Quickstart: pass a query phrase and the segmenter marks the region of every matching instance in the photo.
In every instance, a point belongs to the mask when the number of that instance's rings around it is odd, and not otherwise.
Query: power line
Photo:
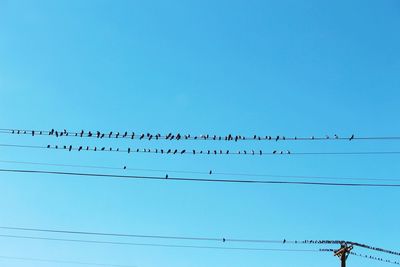
[[[391,264],[400,265],[400,262],[396,261],[393,261],[388,259],[384,259],[379,257],[363,254],[356,253],[354,252],[350,252],[350,254],[356,256],[364,258],[378,261]]]
[[[136,267],[132,265],[108,264],[98,263],[85,262],[77,261],[62,260],[50,259],[39,258],[25,257],[8,256],[2,255],[1,255],[0,254],[0,259],[12,260],[25,261],[41,262],[54,263],[69,264],[80,265],[99,266],[121,267]]]
[[[400,151],[366,151],[334,152],[292,152],[289,150],[275,150],[268,152],[261,150],[240,150],[236,151],[224,150],[197,150],[175,149],[140,149],[138,148],[134,149],[130,148],[124,149],[109,147],[101,147],[61,145],[52,145],[43,146],[29,145],[7,144],[2,143],[0,147],[13,147],[24,148],[47,149],[57,150],[74,151],[85,151],[104,152],[133,153],[163,154],[168,155],[181,155],[185,154],[202,155],[225,155],[262,156],[298,156],[321,155],[399,155]]]
[[[225,141],[295,141],[315,141],[338,140],[346,140],[350,141],[355,140],[400,140],[400,136],[376,136],[358,137],[353,134],[344,137],[340,137],[336,134],[333,135],[302,137],[293,136],[289,137],[281,135],[262,135],[256,134],[251,136],[237,135],[239,134],[216,135],[204,134],[200,135],[173,133],[163,134],[139,133],[132,131],[111,131],[107,132],[97,131],[89,131],[81,130],[80,132],[63,130],[42,130],[12,129],[0,129],[0,134],[10,134],[23,135],[38,136],[45,135],[57,137],[69,137],[94,138],[101,139],[105,138],[109,139],[113,138],[118,139],[158,140],[202,140]]]
[[[51,166],[64,167],[96,169],[112,170],[135,171],[157,172],[168,173],[176,173],[195,174],[210,175],[233,176],[256,177],[265,177],[282,178],[305,179],[337,180],[369,181],[400,181],[400,178],[372,178],[352,177],[330,176],[303,175],[292,175],[270,174],[239,173],[231,172],[220,172],[212,170],[206,171],[192,171],[182,170],[160,169],[138,168],[132,168],[125,165],[121,167],[102,166],[94,165],[69,164],[51,163],[42,162],[22,161],[4,160],[0,160],[0,163],[20,164],[25,165]]]
[[[327,245],[346,244],[390,254],[400,256],[400,252],[390,250],[371,246],[352,241],[338,240],[290,240],[282,239],[284,240],[250,239],[242,239],[223,237],[215,238],[217,237],[191,236],[182,236],[160,235],[131,234],[123,233],[98,232],[84,231],[78,231],[62,229],[31,228],[25,227],[0,226],[0,229],[7,230],[30,232],[38,232],[62,234],[84,235],[95,236],[105,236],[120,237],[137,238],[154,239],[173,240],[196,241],[209,241],[226,243],[230,242],[243,243],[287,244],[294,244],[317,245]],[[336,250],[330,249],[320,249],[320,251],[327,251],[331,252]]]
[[[38,240],[51,241],[74,242],[79,243],[100,244],[117,245],[140,246],[156,247],[179,248],[207,249],[222,250],[250,251],[264,251],[287,252],[321,252],[320,250],[302,249],[289,249],[267,248],[243,247],[233,247],[211,246],[184,245],[168,244],[146,243],[119,242],[115,241],[101,241],[97,240],[77,239],[54,238],[44,237],[31,236],[15,235],[6,235],[0,234],[0,237],[8,238],[23,239]]]
[[[38,232],[55,233],[62,234],[70,234],[85,235],[102,236],[125,237],[133,238],[160,239],[179,240],[202,241],[206,241],[223,242],[221,243],[229,242],[252,243],[258,243],[281,244],[300,244],[302,241],[277,240],[250,239],[233,239],[224,237],[218,238],[212,237],[178,236],[154,235],[134,234],[112,233],[98,232],[78,231],[55,229],[32,228],[18,227],[0,226],[0,229],[9,230],[21,231]]]
[[[140,171],[153,172],[172,173],[195,174],[209,175],[232,176],[255,177],[266,177],[281,178],[304,179],[310,179],[333,180],[344,180],[367,181],[400,181],[400,178],[372,178],[352,177],[330,176],[292,175],[268,174],[241,173],[229,172],[220,172],[212,170],[206,171],[193,171],[183,170],[161,169],[139,168],[132,168],[125,165],[120,167],[103,166],[93,165],[70,164],[50,163],[40,162],[24,161],[20,161],[0,160],[0,163],[21,164],[26,165],[50,166],[80,168],[97,169],[132,171]]]
[[[76,176],[99,177],[110,178],[133,179],[158,180],[186,181],[189,182],[210,182],[223,183],[258,184],[270,184],[293,185],[304,185],[327,186],[335,186],[358,187],[400,187],[400,184],[388,184],[366,183],[343,183],[321,182],[292,181],[261,180],[250,180],[228,179],[215,179],[201,178],[179,177],[169,177],[168,174],[164,177],[156,176],[126,175],[95,173],[69,172],[57,171],[32,170],[12,169],[0,169],[0,172],[21,173],[44,174],[63,175]]]

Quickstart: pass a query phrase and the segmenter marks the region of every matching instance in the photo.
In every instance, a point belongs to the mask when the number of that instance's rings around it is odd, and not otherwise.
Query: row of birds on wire
[[[395,261],[387,259],[383,259],[383,258],[370,255],[363,254],[350,251],[349,254],[352,255],[365,258],[368,259],[379,261],[392,264],[400,265],[400,263],[399,261]],[[319,249],[319,251],[324,252],[335,252],[338,250],[334,249]]]
[[[58,145],[52,145],[48,144],[46,148],[51,149],[61,149],[71,151],[102,151],[115,152],[136,153],[147,153],[166,154],[170,154],[174,155],[179,154],[191,154],[222,155],[272,155],[281,155],[285,154],[287,155],[291,154],[291,150],[274,150],[271,152],[266,152],[262,150],[239,150],[235,151],[225,150],[201,150],[171,149],[149,149],[145,148],[141,149],[137,148],[134,149],[130,148],[124,149],[109,147],[86,146]]]
[[[294,241],[294,243],[300,242],[306,244],[346,244],[360,247],[371,250],[382,252],[394,255],[400,256],[400,252],[394,251],[389,250],[372,246],[356,242],[351,241],[335,240],[306,240],[302,241]]]
[[[236,135],[229,134],[224,136],[204,134],[200,135],[183,134],[177,133],[176,134],[170,133],[163,135],[159,133],[155,134],[147,133],[142,133],[138,134],[134,132],[115,132],[111,131],[106,133],[98,131],[86,131],[82,130],[79,132],[70,132],[65,129],[60,131],[53,129],[48,131],[38,130],[3,129],[0,129],[0,133],[20,134],[36,136],[37,135],[46,135],[58,137],[66,137],[70,136],[77,137],[85,137],[102,139],[105,138],[114,138],[146,140],[216,140],[235,141],[235,142],[243,140],[254,140],[283,141],[288,140],[292,141],[299,140],[327,140],[331,139],[336,140],[348,140],[359,139],[354,136],[354,134],[348,137],[339,137],[336,133],[332,136],[327,135],[324,137],[317,137],[313,136],[309,137],[287,137],[278,135],[274,136],[268,135],[267,136],[257,135],[250,136]]]

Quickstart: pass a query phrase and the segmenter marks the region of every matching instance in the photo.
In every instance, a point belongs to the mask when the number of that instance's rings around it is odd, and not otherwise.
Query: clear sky
[[[0,128],[52,129],[191,133],[305,136],[321,136],[337,134],[341,136],[399,136],[400,92],[400,2],[396,0],[372,1],[162,1],[0,1]],[[216,184],[110,179],[46,175],[0,173],[0,225],[143,234],[269,239],[346,239],[399,250],[399,189]],[[0,160],[7,160],[138,168],[294,175],[314,175],[379,178],[400,178],[399,155],[255,157],[129,154],[53,151],[0,147]],[[23,240],[0,237],[0,256],[29,257],[132,265],[140,267],[180,267],[339,266],[339,261],[330,254],[305,252],[231,251],[70,243],[53,241]],[[400,151],[399,141],[313,142],[249,142],[245,143],[164,141],[150,142],[105,140],[101,143],[122,147],[225,149],[289,149],[293,151]],[[1,135],[0,142],[29,145],[66,144],[102,144],[97,140],[63,139]],[[125,239],[109,238],[105,240],[172,244],[317,249],[325,246],[264,245]],[[11,267],[38,266],[77,266],[81,265],[20,261],[0,258],[0,265]],[[88,169],[33,166],[0,163],[0,168],[15,168],[97,172]],[[350,256],[348,266],[383,266],[387,264]],[[55,237],[69,236],[0,230],[0,234],[19,234]],[[131,171],[127,174],[164,175],[145,171]],[[357,248],[358,253],[375,254]]]

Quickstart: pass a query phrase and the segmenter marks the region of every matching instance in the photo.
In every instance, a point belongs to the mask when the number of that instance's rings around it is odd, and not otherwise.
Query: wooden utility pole
[[[346,267],[346,261],[350,252],[353,248],[353,246],[349,246],[345,243],[343,243],[342,245],[341,243],[341,248],[339,250],[335,251],[334,256],[338,256],[340,258],[341,262],[341,267]]]

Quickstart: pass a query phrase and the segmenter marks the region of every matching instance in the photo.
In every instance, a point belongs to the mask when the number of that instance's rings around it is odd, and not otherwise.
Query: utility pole
[[[353,246],[349,246],[345,243],[343,243],[342,245],[341,243],[341,248],[335,251],[334,256],[336,256],[340,258],[341,262],[341,267],[346,267],[346,261],[350,252],[353,248]]]

